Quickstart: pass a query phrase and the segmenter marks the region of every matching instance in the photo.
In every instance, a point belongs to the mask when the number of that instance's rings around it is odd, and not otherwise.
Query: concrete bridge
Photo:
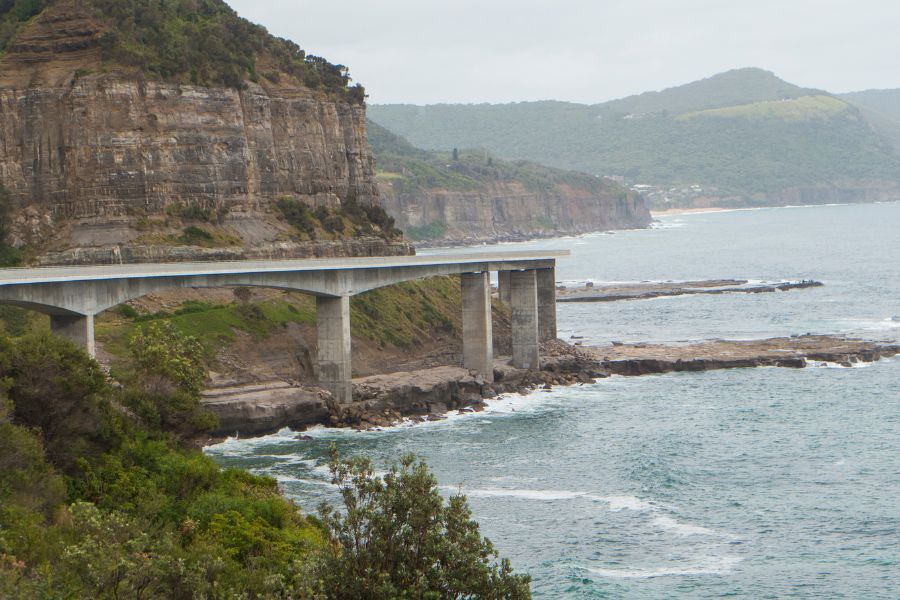
[[[94,355],[94,316],[129,300],[175,288],[263,287],[314,294],[317,308],[319,382],[342,403],[352,402],[352,377],[349,299],[355,295],[401,282],[437,276],[460,275],[463,317],[463,366],[480,373],[487,380],[493,380],[492,328],[489,273],[500,272],[501,297],[512,307],[512,331],[513,365],[519,368],[538,368],[540,341],[556,338],[555,259],[569,255],[568,251],[510,252],[417,257],[389,257],[200,263],[138,264],[0,270],[0,304],[14,305],[50,315],[52,332],[68,338]]]

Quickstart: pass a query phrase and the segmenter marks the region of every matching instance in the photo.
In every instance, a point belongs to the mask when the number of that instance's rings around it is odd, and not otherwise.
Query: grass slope
[[[796,87],[758,69],[741,69],[680,87],[592,106],[550,101],[495,105],[371,106],[369,118],[424,148],[444,150],[455,147],[483,148],[506,158],[535,160],[544,164],[596,174],[624,176],[628,182],[661,185],[688,185],[698,183],[717,190],[720,195],[761,196],[789,188],[829,184],[840,186],[848,182],[897,182],[900,178],[900,161],[883,134],[879,133],[856,106],[822,92]]]
[[[257,340],[269,339],[292,323],[316,326],[315,298],[309,295],[285,293],[262,301],[219,303],[189,300],[173,310],[141,314],[128,304],[103,314],[96,322],[96,336],[106,352],[113,357],[121,376],[131,371],[129,342],[138,327],[148,323],[158,322],[171,324],[180,334],[196,338],[200,342],[206,364],[215,368],[217,352],[235,341],[239,331],[250,335]],[[351,331],[354,338],[367,340],[382,348],[411,349],[421,340],[428,340],[438,331],[453,334],[461,333],[460,292],[458,278],[440,277],[402,283],[356,296],[351,299]],[[7,328],[25,329],[20,310],[0,315],[8,320]]]

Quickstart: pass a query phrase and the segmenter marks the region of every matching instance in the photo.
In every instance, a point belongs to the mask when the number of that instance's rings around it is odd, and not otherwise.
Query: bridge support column
[[[510,271],[498,271],[498,294],[500,301],[510,306]]]
[[[352,402],[352,374],[349,296],[335,297],[317,297],[316,305],[317,310],[319,381],[322,387],[330,391],[339,403],[348,404]]]
[[[480,273],[465,273],[461,275],[461,287],[463,322],[463,367],[480,373],[485,381],[493,383],[493,351],[492,330],[491,297],[489,271]]]
[[[94,357],[96,353],[94,334],[94,315],[51,315],[51,330],[53,334],[69,339],[76,345],[86,350],[89,355]]]
[[[555,272],[555,268],[537,270],[538,315],[539,329],[539,337],[541,342],[557,339],[556,287]]]
[[[513,358],[512,363],[514,367],[524,369],[540,369],[539,346],[537,280],[535,270],[510,271],[510,296],[512,312],[512,344]]]

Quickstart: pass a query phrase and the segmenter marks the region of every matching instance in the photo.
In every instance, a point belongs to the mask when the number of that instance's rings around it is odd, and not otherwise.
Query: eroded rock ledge
[[[611,375],[635,376],[673,372],[759,367],[801,368],[822,363],[833,363],[847,367],[900,354],[900,345],[825,335],[808,335],[749,341],[712,340],[686,344],[614,344],[592,347],[576,347],[558,340],[544,345],[545,360],[541,371],[528,371],[511,368],[502,357],[495,361],[494,382],[490,383],[462,368],[445,366],[416,371],[377,375],[354,380],[354,394],[358,401],[348,406],[338,406],[326,392],[313,388],[293,387],[286,383],[261,384],[251,387],[226,388],[207,392],[204,403],[221,418],[218,435],[261,435],[286,427],[301,429],[313,425],[367,429],[388,426],[404,419],[439,419],[452,410],[481,410],[491,398],[508,393],[528,393],[536,389],[593,382]]]
[[[647,299],[687,295],[741,293],[756,294],[819,287],[824,286],[822,282],[812,280],[753,283],[747,280],[726,279],[676,282],[645,282],[595,285],[591,284],[575,287],[560,286],[557,291],[557,302],[602,302]]]

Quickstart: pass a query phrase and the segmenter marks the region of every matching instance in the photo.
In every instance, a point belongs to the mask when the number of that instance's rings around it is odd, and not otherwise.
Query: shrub
[[[106,382],[106,375],[84,351],[68,341],[46,332],[25,335],[15,340],[0,336],[0,380],[9,380],[8,395],[15,407],[13,414],[15,424],[40,430],[49,460],[66,472],[74,467],[76,460],[97,455],[116,445],[122,436],[122,419],[119,413],[111,409],[111,391]]]
[[[140,317],[140,313],[132,306],[127,304],[121,304],[116,310],[121,316],[130,319],[136,319]]]
[[[181,335],[169,322],[155,321],[143,326],[139,326],[130,340],[130,346],[133,359],[145,382],[145,389],[154,393],[179,389],[191,394],[198,394],[202,388],[207,377],[207,372],[202,360],[203,352],[199,341],[195,338]]]
[[[338,215],[334,214],[330,214],[321,221],[323,229],[330,233],[343,233],[345,230],[345,224],[343,219]]]
[[[197,245],[206,243],[210,243],[214,241],[214,237],[210,232],[195,226],[190,226],[184,229],[180,241],[189,245]]]
[[[287,222],[302,232],[314,238],[315,234],[316,224],[315,219],[312,212],[307,205],[297,200],[287,197],[278,200],[276,205],[279,210]]]
[[[530,598],[530,578],[525,575],[513,575],[508,560],[500,560],[492,544],[482,537],[464,496],[453,496],[446,505],[438,490],[437,481],[424,463],[407,455],[383,477],[375,476],[371,461],[363,458],[341,459],[334,444],[331,449],[329,466],[334,484],[339,486],[345,510],[339,511],[326,504],[321,507],[320,515],[334,545],[322,561],[316,574],[327,597],[336,599],[409,597],[414,598]]]
[[[21,336],[27,331],[32,321],[32,316],[27,310],[7,305],[0,305],[0,325],[8,333],[13,336]]]

